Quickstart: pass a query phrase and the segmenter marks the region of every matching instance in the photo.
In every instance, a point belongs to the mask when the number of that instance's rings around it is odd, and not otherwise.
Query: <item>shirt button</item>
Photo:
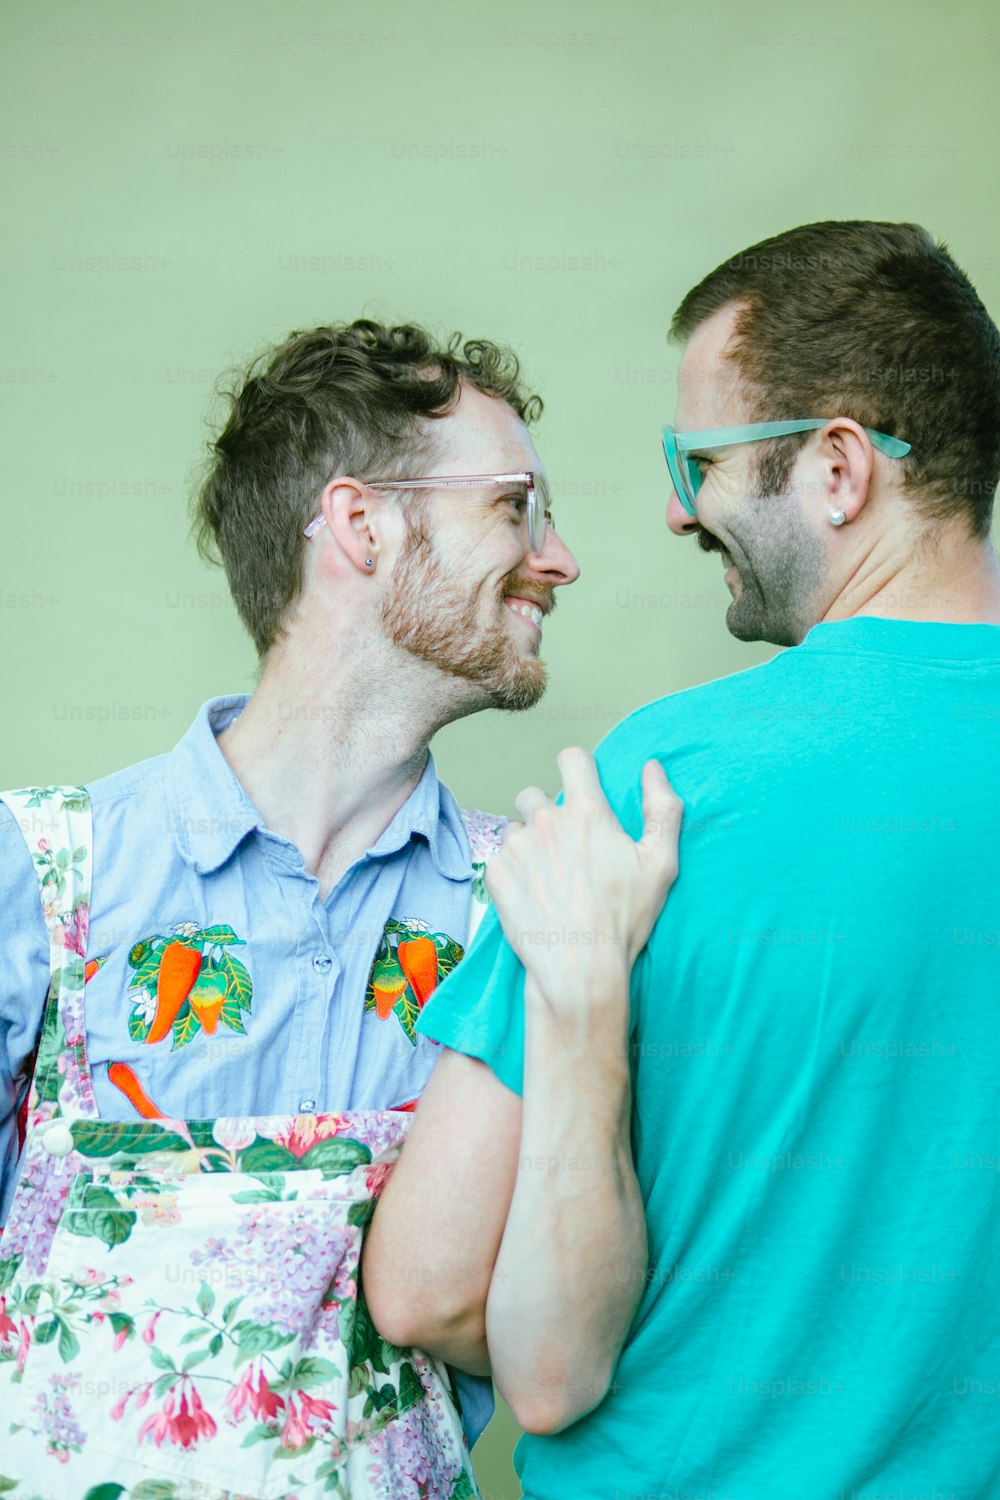
[[[322,953],[315,956],[312,961],[314,969],[318,972],[323,973],[327,973],[332,967],[333,961],[329,954]]]
[[[55,1156],[60,1157],[66,1156],[72,1151],[74,1146],[72,1133],[69,1125],[63,1121],[58,1120],[51,1123],[44,1131],[42,1138],[42,1144],[47,1152]]]
[[[300,1101],[299,1113],[311,1113],[315,1111],[316,1100],[312,1098],[307,1098]]]

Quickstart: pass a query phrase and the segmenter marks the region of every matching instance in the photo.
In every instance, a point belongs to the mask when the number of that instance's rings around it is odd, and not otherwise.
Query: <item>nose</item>
[[[690,515],[682,505],[675,491],[672,489],[666,513],[666,519],[668,527],[674,535],[683,536],[691,534],[697,530],[698,524],[697,518]]]
[[[542,546],[538,552],[528,552],[527,565],[531,571],[544,578],[549,585],[555,587],[575,582],[580,575],[580,568],[575,556],[550,523],[546,528]]]

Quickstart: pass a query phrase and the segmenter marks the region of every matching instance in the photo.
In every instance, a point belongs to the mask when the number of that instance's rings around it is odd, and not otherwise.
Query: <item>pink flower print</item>
[[[206,1412],[194,1386],[188,1382],[182,1389],[179,1404],[175,1406],[174,1391],[168,1393],[162,1409],[145,1420],[140,1427],[138,1437],[140,1443],[149,1435],[159,1448],[165,1439],[187,1450],[194,1448],[200,1438],[213,1438],[217,1430],[216,1424],[210,1414]]]
[[[157,1321],[161,1317],[163,1309],[159,1309],[152,1315],[143,1331],[141,1336],[143,1341],[149,1345],[153,1344],[155,1337],[155,1332]]]
[[[88,1267],[82,1267],[73,1273],[73,1280],[79,1286],[90,1286],[102,1280],[101,1274],[96,1269]]]
[[[298,1158],[304,1156],[309,1149],[319,1141],[335,1136],[343,1130],[348,1120],[341,1114],[303,1114],[288,1119],[266,1120],[257,1120],[258,1133],[283,1145]]]
[[[373,1197],[378,1197],[391,1173],[394,1163],[384,1161],[373,1164],[366,1168],[365,1175],[366,1185],[369,1192]]]
[[[127,1340],[129,1336],[130,1329],[129,1325],[125,1325],[116,1333],[113,1343],[113,1352],[119,1351]]]
[[[149,1196],[137,1196],[134,1201],[136,1209],[141,1209],[141,1219],[144,1224],[166,1226],[181,1223],[181,1216],[176,1204],[176,1194],[158,1194]]]
[[[213,1126],[212,1135],[219,1146],[228,1151],[239,1151],[247,1148],[255,1140],[257,1132],[252,1121],[236,1117],[224,1117],[216,1120]]]
[[[0,1343],[7,1344],[11,1343],[13,1337],[17,1332],[17,1325],[6,1312],[6,1300],[5,1296],[0,1296]]]
[[[311,1434],[301,1414],[295,1412],[294,1405],[290,1405],[287,1418],[281,1433],[281,1446],[289,1450],[295,1450],[304,1447]]]
[[[251,1393],[250,1398],[251,1408],[255,1417],[266,1422],[274,1420],[285,1404],[282,1398],[271,1390],[261,1368],[259,1375],[256,1391]]]
[[[31,1335],[26,1322],[21,1319],[19,1332],[20,1336],[17,1357],[17,1373],[23,1373],[27,1355],[31,1341]]]
[[[120,1295],[117,1291],[113,1290],[104,1294],[100,1301],[99,1305],[103,1310],[111,1312],[115,1311],[119,1308],[121,1301]]]
[[[237,1385],[231,1388],[224,1399],[224,1405],[228,1408],[227,1421],[234,1426],[239,1423],[246,1408],[254,1409],[255,1394],[253,1389],[252,1378],[253,1367],[251,1363],[247,1368]]]
[[[337,1409],[336,1405],[318,1398],[314,1398],[299,1389],[298,1394],[303,1417],[321,1425],[328,1425],[332,1420],[333,1414]]]

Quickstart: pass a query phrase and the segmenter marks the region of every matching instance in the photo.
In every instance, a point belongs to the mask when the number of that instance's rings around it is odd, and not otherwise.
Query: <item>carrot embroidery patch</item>
[[[461,960],[465,949],[446,934],[430,932],[426,923],[415,920],[399,921],[390,919],[386,924],[369,980],[364,1005],[365,1012],[374,1011],[378,1019],[384,1020],[394,1013],[411,1044],[416,1045],[415,1022],[424,1005],[439,983]]]
[[[169,935],[154,934],[137,942],[130,951],[127,960],[134,973],[128,988],[133,1005],[128,1024],[131,1040],[154,1045],[171,1037],[171,1051],[187,1044],[202,1032],[211,1037],[221,1025],[240,1034],[247,1032],[243,1017],[251,1011],[252,980],[244,964],[230,950],[245,943],[229,925],[216,925],[203,929],[191,922],[174,925]]]

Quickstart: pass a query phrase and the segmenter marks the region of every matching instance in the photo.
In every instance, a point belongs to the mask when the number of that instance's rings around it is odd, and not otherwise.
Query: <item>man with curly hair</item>
[[[84,1035],[60,1014],[44,1034],[63,1050],[30,1113],[54,1162],[80,1146],[68,1117],[74,1104],[98,1122],[215,1121],[203,1160],[235,1160],[256,1138],[274,1163],[296,1163],[341,1131],[341,1113],[413,1109],[437,1057],[436,1045],[415,1033],[416,1013],[468,943],[481,865],[503,822],[463,812],[437,776],[428,743],[443,725],[483,709],[530,709],[546,688],[541,635],[559,588],[578,578],[576,561],[552,523],[544,474],[527,429],[542,403],[524,390],[514,354],[485,340],[438,342],[422,328],[360,321],[297,332],[259,358],[229,394],[229,416],[213,445],[194,513],[200,548],[223,561],[234,601],[260,657],[256,691],[209,700],[176,748],[61,799],[68,815],[89,803],[93,833],[93,897],[66,917],[65,946],[87,960]],[[23,1315],[18,1326],[0,1302],[4,1352],[14,1357],[9,1328],[23,1327],[29,1372],[46,1347],[35,1295],[16,1280],[37,1232],[62,1214],[66,1176],[38,1174],[19,1191],[18,1113],[27,1098],[50,982],[51,921],[66,880],[92,854],[88,846],[53,855],[51,839],[37,836],[46,790],[0,806],[0,903],[6,915],[0,1022],[4,1037],[1,1223],[16,1202],[4,1248],[7,1292]],[[321,1389],[321,1361],[305,1361],[313,1387],[264,1390],[252,1368],[213,1417],[209,1379],[181,1373],[153,1427],[139,1428],[137,1442],[205,1441],[251,1410],[286,1447],[305,1447],[344,1401]],[[270,1270],[275,1341],[322,1271],[301,1243]],[[474,1442],[492,1405],[486,1381],[463,1382],[465,1430]],[[130,1346],[136,1326],[115,1292],[116,1339]],[[376,1378],[366,1412],[373,1421],[390,1400]],[[103,1415],[106,1431],[124,1432],[132,1407]],[[364,1370],[362,1323],[354,1322],[352,1359]],[[364,1128],[360,1153],[378,1155],[372,1126]],[[144,1334],[152,1344],[170,1324],[165,1312]],[[368,1190],[376,1193],[388,1167],[369,1167]],[[286,1125],[246,1124],[280,1115]],[[167,1229],[179,1215],[157,1208]]]

